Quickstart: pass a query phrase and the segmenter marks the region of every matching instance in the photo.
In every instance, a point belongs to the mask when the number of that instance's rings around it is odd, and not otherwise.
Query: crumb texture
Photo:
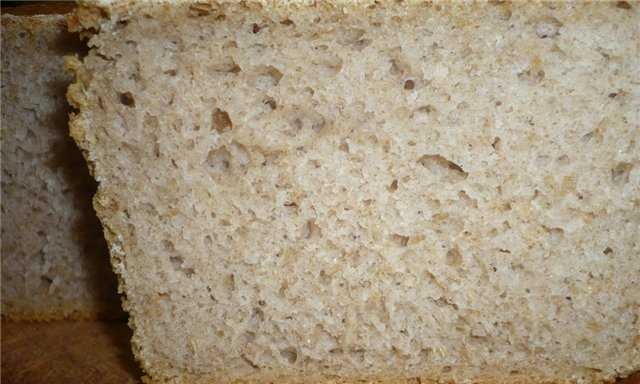
[[[296,2],[108,5],[100,12],[85,7],[78,12],[78,25],[92,26],[91,51],[83,62],[70,62],[78,80],[69,90],[69,100],[81,110],[72,120],[72,134],[87,154],[100,186],[94,203],[105,228],[134,331],[134,350],[151,380],[173,382],[287,381],[295,382],[404,379],[503,382],[599,382],[640,369],[640,249],[639,6],[619,7],[614,3],[488,3],[484,4],[396,2],[306,5]]]
[[[2,15],[2,282],[2,315],[10,318],[36,320],[70,317],[115,317],[122,316],[114,278],[109,266],[107,248],[91,204],[91,198],[95,187],[79,150],[68,134],[68,106],[65,100],[66,89],[73,77],[63,70],[63,55],[75,53],[82,47],[77,37],[65,32],[64,16],[19,16]]]

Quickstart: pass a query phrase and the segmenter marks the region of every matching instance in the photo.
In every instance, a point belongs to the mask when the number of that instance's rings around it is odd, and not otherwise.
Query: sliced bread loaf
[[[65,18],[59,15],[39,16],[16,16],[2,14],[2,287],[2,315],[13,319],[48,319],[66,317],[110,317],[123,315],[116,292],[115,278],[109,267],[107,248],[91,204],[91,197],[96,188],[79,151],[68,135],[68,105],[65,99],[65,91],[72,78],[63,68],[63,56],[83,47],[77,37],[66,32]]]
[[[534,382],[596,383],[640,369],[640,256],[639,5],[627,3],[524,3],[225,1],[221,2],[101,2],[79,8],[70,26],[90,35],[88,57],[67,62],[78,78],[67,97],[80,110],[71,120],[72,135],[81,146],[99,184],[94,203],[103,224],[134,331],[134,351],[152,382],[188,383],[265,382],[424,382],[430,380],[499,383]]]

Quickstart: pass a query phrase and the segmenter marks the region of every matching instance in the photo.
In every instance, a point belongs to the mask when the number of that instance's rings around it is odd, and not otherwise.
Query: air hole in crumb
[[[394,192],[398,190],[398,180],[396,179],[395,178],[389,186],[388,189],[389,192]]]
[[[233,129],[233,124],[227,112],[219,109],[220,108],[214,108],[212,116],[212,129],[213,129],[220,133]]]
[[[229,73],[238,74],[241,70],[241,69],[234,60],[233,58],[228,56],[221,58],[221,60],[215,63],[211,67],[211,69],[216,72]]]
[[[277,104],[275,100],[273,98],[269,97],[263,101],[264,104],[269,106],[271,110],[275,110],[277,108]]]
[[[391,236],[391,240],[399,246],[404,247],[406,247],[408,245],[410,238],[409,236],[405,236],[398,234],[392,234]]]
[[[448,373],[452,371],[452,367],[450,366],[445,366],[442,368],[442,372],[444,373]]]
[[[291,117],[293,118],[290,123],[293,129],[287,131],[287,135],[294,136],[299,132],[303,130],[311,130],[318,134],[328,124],[324,116],[317,112],[312,110],[307,110],[305,111],[300,111]]]
[[[568,165],[570,162],[570,160],[568,156],[566,155],[562,155],[556,159],[557,163],[561,165]]]
[[[342,70],[343,64],[343,60],[339,56],[332,54],[325,54],[327,55],[317,60],[312,62],[319,76],[323,76],[327,77],[336,75]],[[328,47],[324,46],[319,46],[315,49],[324,50],[328,50]]]
[[[532,197],[532,200],[535,200],[541,197],[542,196],[541,192],[537,189],[535,189]]]
[[[255,87],[261,90],[265,90],[277,86],[283,77],[283,73],[276,68],[272,66],[260,66],[255,69],[258,74],[255,80]]]
[[[460,252],[457,248],[453,248],[447,251],[447,252],[445,261],[447,265],[452,266],[458,266],[462,264],[462,256]]]
[[[497,151],[500,150],[501,146],[501,140],[499,137],[495,137],[491,145],[493,148],[493,149]]]
[[[603,250],[603,254],[608,255],[613,253],[613,252],[612,248],[608,247],[607,247]]]
[[[349,151],[349,146],[347,142],[345,141],[343,139],[338,147],[338,149],[344,152],[348,153]]]
[[[186,275],[186,277],[190,278],[191,277],[195,274],[195,270],[192,268],[181,268],[182,272]]]
[[[283,19],[285,20],[280,21],[280,24],[287,26],[290,26],[295,24],[292,20],[288,19]]]
[[[260,322],[262,322],[265,320],[265,316],[263,310],[257,307],[253,309],[253,312],[252,317],[256,320]]]
[[[169,259],[172,265],[175,270],[180,270],[184,261],[182,257],[180,256],[170,256],[170,258]]]
[[[468,207],[478,208],[477,200],[472,198],[463,190],[462,190],[458,192],[458,196],[461,202]]]
[[[168,240],[162,240],[162,245],[165,251],[170,252],[174,252],[175,250],[175,248],[174,243]]]
[[[279,295],[284,297],[286,294],[289,287],[288,284],[289,283],[285,281],[281,283],[279,290]]]
[[[321,167],[322,165],[322,164],[319,160],[315,159],[312,159],[308,161],[313,167],[317,169]]]
[[[303,227],[303,237],[307,239],[320,237],[322,233],[320,227],[319,227],[314,219],[309,219],[305,224]]]
[[[292,347],[287,348],[283,349],[280,351],[280,355],[287,360],[290,364],[294,364],[297,360],[298,355],[296,349]]]
[[[630,3],[626,1],[617,1],[616,6],[618,8],[626,10],[630,10],[632,7]]]
[[[611,171],[611,178],[614,183],[619,184],[623,184],[629,182],[630,173],[633,167],[632,163],[623,162],[619,162]]]
[[[231,156],[229,152],[226,148],[222,147],[223,148],[214,149],[210,150],[207,156],[206,162],[208,166],[215,170],[220,171],[227,171],[230,167],[230,162]]]
[[[232,141],[230,146],[231,154],[238,164],[243,167],[248,165],[250,163],[251,159],[249,152],[244,145],[235,141]]]
[[[423,155],[418,161],[419,164],[433,172],[434,172],[446,175],[444,176],[466,179],[468,175],[468,173],[464,171],[462,167],[440,155]]]
[[[322,284],[325,285],[329,285],[331,281],[331,276],[328,275],[325,271],[326,270],[321,270],[319,274],[319,278]]]
[[[364,38],[366,30],[358,28],[341,27],[337,29],[338,35],[337,41],[339,45],[345,46],[349,46],[359,51],[360,51],[370,45],[372,41],[369,39]]]
[[[235,278],[233,274],[229,274],[231,275],[227,275],[224,280],[224,286],[231,291],[235,290],[236,285],[235,284]]]
[[[409,61],[404,58],[406,57],[402,54],[400,46],[391,50],[390,68],[389,70],[392,75],[406,75],[412,73],[412,69]]]
[[[252,28],[251,30],[253,34],[258,34],[256,33],[260,32],[261,28],[258,24],[254,23],[252,24]]]
[[[211,236],[210,235],[206,235],[204,238],[204,242],[205,246],[210,248],[213,245],[213,241]]]
[[[284,205],[286,207],[296,209],[298,208],[298,204],[295,202],[285,202]]]
[[[537,155],[535,159],[535,164],[542,167],[542,166],[546,166],[549,162],[550,161],[550,157],[547,155]]]
[[[164,74],[166,74],[170,76],[172,76],[172,77],[177,75],[177,70],[173,69],[169,70],[164,71]]]
[[[413,90],[415,86],[415,82],[414,81],[409,79],[404,82],[404,89],[407,90]]]
[[[247,355],[242,354],[240,357],[250,366],[254,369],[258,369],[261,368],[246,356]]]
[[[594,132],[592,131],[585,134],[581,137],[581,141],[584,143],[586,143],[590,141],[593,137],[594,136]]]
[[[542,39],[549,38],[553,38],[559,34],[559,28],[562,27],[562,23],[554,17],[549,16],[537,23],[535,27],[535,32],[538,37]]]
[[[119,94],[120,103],[128,107],[135,107],[135,100],[133,96],[130,92],[125,92]]]
[[[417,112],[429,114],[433,112],[435,112],[436,108],[431,105],[427,105],[419,107],[416,111],[418,111]]]
[[[545,228],[549,234],[550,238],[551,241],[555,243],[561,241],[564,237],[564,230],[561,228],[556,228],[558,227],[552,228],[546,228],[545,226]]]

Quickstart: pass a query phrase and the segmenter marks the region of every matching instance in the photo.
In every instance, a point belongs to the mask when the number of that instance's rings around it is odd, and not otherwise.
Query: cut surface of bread
[[[91,200],[95,187],[79,150],[68,134],[68,105],[65,99],[65,91],[73,77],[63,69],[64,56],[83,47],[77,37],[67,32],[64,16],[58,15],[40,16],[15,16],[2,14],[2,286],[2,315],[11,319],[32,320],[66,318],[122,317],[114,276],[109,265],[107,248],[97,219],[91,205]]]
[[[67,95],[78,111],[72,118],[70,131],[83,150],[99,185],[94,204],[103,224],[133,330],[134,352],[151,382],[188,383],[265,382],[426,382],[433,380],[464,382],[602,382],[640,369],[640,258],[639,5],[610,3],[289,2],[200,2],[103,2],[80,6],[70,26],[90,35],[88,57],[67,62],[78,78]]]

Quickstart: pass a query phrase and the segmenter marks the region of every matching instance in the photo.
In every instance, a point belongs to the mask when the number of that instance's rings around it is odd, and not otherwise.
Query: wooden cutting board
[[[27,15],[50,14],[65,14],[71,12],[75,6],[75,2],[55,1],[2,1],[2,13],[8,13],[16,15]]]
[[[125,323],[119,322],[79,321],[33,322],[11,322],[3,320],[1,332],[1,372],[3,384],[68,384],[73,383],[86,384],[129,384],[140,383],[141,372],[134,360],[130,347],[131,331]]]

